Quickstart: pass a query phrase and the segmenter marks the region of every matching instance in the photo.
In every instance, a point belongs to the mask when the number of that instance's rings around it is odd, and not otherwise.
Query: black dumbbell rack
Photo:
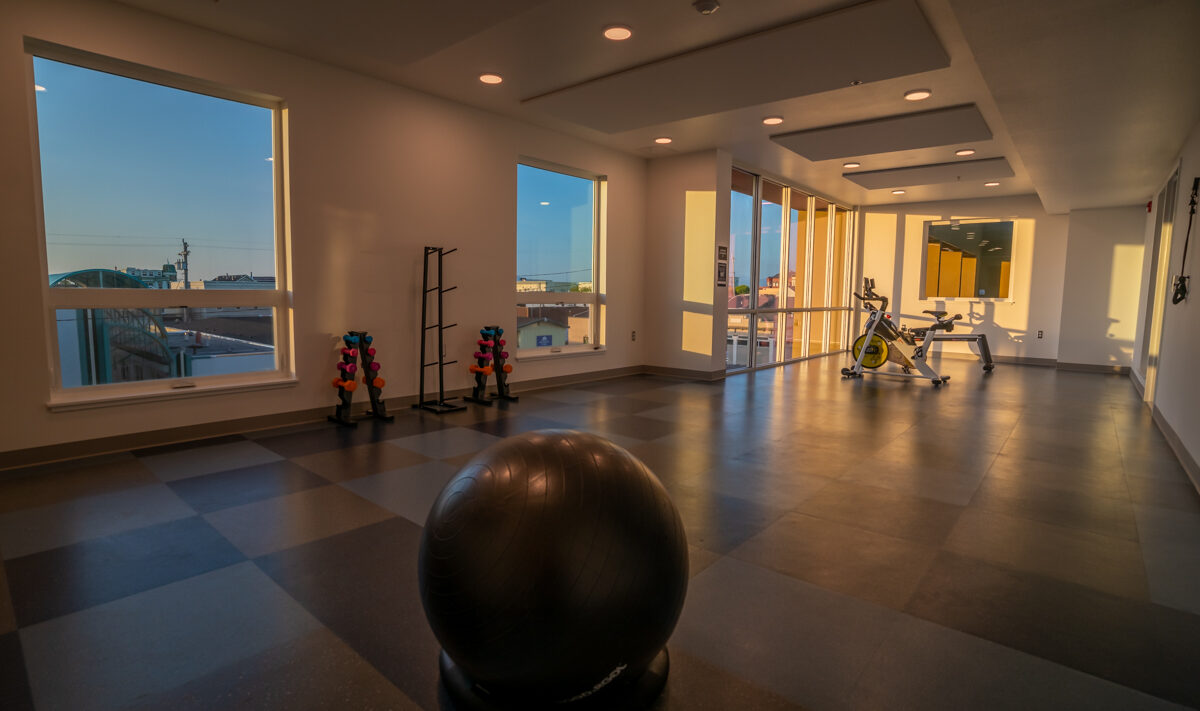
[[[458,288],[454,286],[444,288],[443,273],[443,257],[458,250],[425,246],[424,252],[421,331],[420,336],[419,398],[413,407],[441,414],[465,409],[465,405],[451,403],[455,398],[445,398],[444,368],[457,362],[457,360],[445,361],[444,331],[458,324],[444,324],[443,295]],[[425,390],[426,378],[426,368],[437,367],[438,394],[436,399],[427,399]],[[428,361],[427,334],[436,328],[437,333],[436,360]],[[436,293],[436,319],[432,324],[429,320],[429,297],[430,293]],[[430,259],[436,254],[436,285],[430,287]]]
[[[356,422],[351,418],[351,409],[353,393],[357,388],[356,377],[360,370],[357,360],[361,362],[362,379],[367,388],[371,405],[365,416],[390,422],[395,418],[386,414],[386,408],[380,393],[385,383],[378,373],[380,365],[374,361],[375,348],[370,345],[373,339],[364,331],[349,331],[342,339],[341,360],[338,364],[339,376],[334,379],[333,384],[338,390],[339,401],[335,408],[334,414],[329,416],[329,420],[347,426],[356,426]]]
[[[479,331],[481,337],[477,342],[479,349],[474,354],[477,363],[469,368],[474,375],[475,384],[470,395],[464,396],[464,400],[490,406],[493,398],[489,398],[487,394],[487,378],[493,371],[492,363],[493,355],[491,351],[495,337],[495,332],[486,327]]]
[[[500,399],[513,402],[518,401],[519,397],[510,394],[506,376],[512,370],[511,366],[506,364],[509,354],[504,349],[506,342],[502,337],[504,330],[498,326],[485,327],[492,332],[492,357],[491,362],[496,378],[497,390],[493,395],[494,399]]]

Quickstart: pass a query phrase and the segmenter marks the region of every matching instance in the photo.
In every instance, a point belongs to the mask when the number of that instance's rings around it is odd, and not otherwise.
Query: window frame
[[[607,239],[607,176],[523,155],[515,161],[519,165],[582,179],[592,182],[593,217],[592,224],[592,276],[593,288],[591,292],[517,291],[514,285],[514,309],[522,305],[548,305],[585,304],[590,307],[589,343],[529,348],[515,348],[516,360],[527,360],[599,353],[606,351],[606,276],[603,268]],[[514,284],[518,277],[514,267]],[[516,242],[521,237],[516,233]],[[514,204],[518,201],[514,195]]]
[[[921,246],[920,278],[918,287],[921,300],[930,302],[937,301],[1013,303],[1015,290],[1013,284],[1015,259],[1017,251],[1017,220],[1013,218],[978,218],[956,219],[944,219],[926,220],[923,224],[923,234]],[[961,296],[927,296],[928,282],[928,250],[930,235],[930,228],[936,225],[954,224],[961,225],[988,224],[1007,223],[1012,225],[1008,295],[1003,297]]]
[[[255,91],[236,89],[213,82],[25,36],[24,41],[32,153],[34,201],[44,323],[50,379],[47,406],[51,411],[68,411],[134,402],[193,397],[231,391],[269,389],[297,384],[292,344],[293,288],[290,266],[290,211],[288,173],[288,108],[282,98]],[[41,153],[33,61],[35,57],[210,97],[261,107],[271,111],[275,282],[275,289],[224,289],[220,290],[107,288],[101,289],[51,288],[45,220]],[[57,310],[100,309],[154,309],[177,307],[271,307],[275,369],[232,374],[193,376],[63,387],[57,323]]]

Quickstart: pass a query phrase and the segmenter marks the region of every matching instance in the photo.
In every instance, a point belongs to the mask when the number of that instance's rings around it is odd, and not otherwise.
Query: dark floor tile
[[[1088,496],[1101,496],[1129,500],[1130,494],[1119,457],[1099,465],[1067,465],[1005,454],[1001,454],[994,460],[987,473],[988,477],[1019,480],[1031,482],[1040,487],[1057,489],[1069,492],[1078,492]]]
[[[253,441],[244,439],[199,447],[144,455],[139,458],[161,481],[170,482],[190,477],[281,460],[281,455]]]
[[[776,694],[756,686],[732,673],[676,648],[669,648],[670,668],[666,687],[660,697],[650,706],[649,711],[728,711],[734,709],[761,711],[803,711],[803,707]]]
[[[355,427],[346,427],[330,422],[314,423],[303,428],[292,429],[275,434],[269,432],[257,433],[253,440],[288,459],[338,449],[381,442],[394,438],[424,433],[449,426],[432,415],[424,416],[405,410],[395,414],[395,420],[390,423],[369,419],[359,421]]]
[[[19,627],[24,627],[237,563],[245,559],[231,544],[201,518],[192,517],[91,540],[7,561],[5,565],[8,573],[14,610]]]
[[[1086,587],[1001,568],[945,552],[938,557],[905,610],[912,615],[1013,648],[1158,696],[1185,704],[1200,705],[1200,675],[1195,674],[1197,659],[1196,640],[1200,638],[1200,616],[1107,594]]]
[[[438,671],[437,658],[440,648],[425,619],[417,583],[417,562],[421,528],[403,518],[396,518],[259,559],[256,563],[293,597],[408,696],[427,709],[438,709]]]
[[[396,709],[400,711],[422,711],[420,707],[379,674],[376,670],[327,629],[318,629],[168,691],[143,697],[127,708],[132,711],[235,709],[313,709]]]
[[[530,431],[548,429],[570,429],[567,424],[535,415],[518,414],[502,418],[476,423],[470,427],[481,432],[499,437],[508,437]]]
[[[1007,567],[1092,587],[1109,593],[1143,601],[1148,599],[1147,584],[1139,544],[1133,541],[1101,535],[1080,529],[1060,526],[971,507],[964,511],[944,545],[947,550]]]
[[[172,491],[200,513],[206,513],[329,484],[327,480],[292,462],[285,460],[180,480],[169,484]]]
[[[389,470],[415,465],[428,460],[428,456],[385,442],[377,442],[316,453],[292,458],[290,461],[332,482],[340,482]]]
[[[790,512],[764,531],[731,552],[730,556],[800,579],[827,589],[896,609],[903,608],[936,555],[936,548],[906,541],[843,524]]]
[[[725,556],[692,580],[681,618],[670,644],[671,651],[680,649],[732,675],[802,706],[818,709],[841,709],[874,651],[904,615]]]
[[[241,434],[227,435],[175,443],[132,450],[133,454],[140,457],[167,454],[225,444],[235,443],[247,439]]]
[[[79,498],[120,491],[156,483],[158,481],[150,470],[135,457],[110,461],[83,463],[75,467],[66,467],[0,482],[0,514],[24,509],[51,505]]]
[[[727,553],[767,528],[785,513],[785,509],[768,506],[747,500],[689,486],[677,486],[669,489],[670,496],[681,516],[689,543],[716,553]]]
[[[25,664],[19,637],[16,633],[0,634],[0,707],[8,711],[32,711],[34,706],[26,673]]]
[[[856,709],[979,711],[1087,709],[1091,711],[1179,710],[1177,705],[1071,668],[967,634],[915,618],[905,617],[878,649],[858,681],[849,705]]]
[[[1137,540],[1137,527],[1132,503],[1128,500],[1090,494],[1086,491],[1041,486],[1034,479],[986,476],[970,502],[971,506],[1062,526],[1072,527],[1104,535],[1133,541]]]
[[[0,635],[6,634],[17,629],[16,619],[12,606],[10,594],[4,562],[0,559]]]
[[[666,386],[675,385],[671,381],[653,376],[633,376],[582,384],[578,389],[607,394],[624,395],[635,395]]]
[[[621,415],[599,422],[596,427],[600,432],[606,432],[642,440],[650,440],[672,434],[680,430],[680,426],[674,423],[633,415],[624,416]]]
[[[943,542],[962,512],[962,507],[904,494],[893,490],[864,485],[848,481],[833,481],[809,498],[797,508],[800,513],[923,544],[937,546]]]
[[[877,454],[853,464],[845,469],[840,478],[845,481],[890,489],[912,496],[930,499],[957,506],[965,506],[971,499],[983,478],[986,468],[970,470],[925,466],[919,461],[898,461],[886,455]]]

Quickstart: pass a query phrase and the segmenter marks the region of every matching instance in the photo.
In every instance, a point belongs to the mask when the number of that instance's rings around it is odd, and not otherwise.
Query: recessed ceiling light
[[[851,169],[861,167],[861,162],[851,161],[849,162],[843,163],[843,168],[847,169]]]
[[[504,80],[500,75],[491,73],[486,73],[479,76],[479,80],[483,83],[492,85],[499,84]]]
[[[44,86],[40,85],[35,85],[35,91],[38,92],[45,92],[46,88]]]
[[[976,150],[971,148],[964,148],[956,151],[955,154],[957,156],[964,157],[974,155],[976,152]]]
[[[269,157],[265,158],[265,161],[272,162],[273,162],[273,157]]]
[[[626,40],[632,36],[632,31],[629,27],[622,25],[612,25],[605,28],[603,32],[604,37],[611,40],[618,41]]]
[[[927,99],[932,95],[932,91],[928,89],[916,89],[905,92],[904,99],[911,101],[919,101]]]
[[[770,116],[763,118],[762,123],[765,125],[780,125],[783,121],[783,116]]]
[[[983,183],[987,187],[996,187],[1000,185],[1001,184],[997,181],[991,181]]]
[[[906,191],[902,189],[897,189],[890,192],[894,195],[902,195],[906,193]]]
[[[672,142],[672,138],[663,136],[665,137],[659,137],[654,139],[655,143],[660,144],[668,144]]]
[[[540,204],[542,206],[548,206],[550,203],[547,201],[540,201],[539,205]]]

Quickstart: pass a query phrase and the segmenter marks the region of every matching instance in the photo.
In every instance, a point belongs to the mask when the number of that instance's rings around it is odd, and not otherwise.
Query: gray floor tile
[[[971,499],[983,478],[987,467],[976,471],[954,470],[942,470],[931,468],[922,468],[918,462],[897,462],[887,458],[877,456],[865,459],[844,471],[840,479],[866,485],[887,488],[912,496],[929,499],[957,506],[965,506]]]
[[[878,646],[903,616],[898,612],[843,596],[726,556],[692,579],[685,609],[670,645],[793,702],[816,709],[843,709],[856,681]]]
[[[1135,505],[1134,510],[1139,532],[1139,537],[1144,545],[1155,545],[1167,543],[1200,543],[1200,514],[1157,506]]]
[[[936,546],[943,542],[962,512],[962,507],[908,495],[892,490],[845,481],[833,481],[796,508],[798,512],[919,543]]]
[[[1084,531],[972,508],[964,512],[944,545],[946,550],[998,564],[1088,586],[1113,594],[1140,600],[1148,600],[1148,591],[1138,543]]]
[[[164,692],[321,627],[315,619],[252,564],[247,562],[169,585],[20,630],[33,697],[41,709],[118,709],[148,695]]]
[[[331,485],[241,506],[221,510],[205,515],[206,520],[248,557],[252,558],[271,553],[374,523],[393,516],[390,512],[338,486]]]
[[[417,524],[423,526],[432,505],[448,481],[460,468],[442,461],[430,461],[425,463],[381,473],[345,482],[341,486],[376,504]]]
[[[310,710],[339,709],[395,709],[399,711],[421,711],[421,707],[405,695],[329,630],[321,628],[307,633],[168,691],[144,697],[129,707],[130,711],[157,711],[162,709],[206,711],[210,709],[234,710],[267,709]]]
[[[1148,478],[1130,475],[1125,477],[1130,496],[1135,504],[1165,507],[1200,514],[1200,495],[1190,481],[1174,481],[1162,478]]]
[[[1151,599],[1155,603],[1200,615],[1200,542],[1144,546],[1142,551]]]
[[[467,427],[455,427],[392,440],[391,444],[437,459],[446,458],[479,451],[502,439]]]
[[[7,560],[87,540],[195,515],[194,511],[164,484],[156,483],[129,489],[65,501],[47,506],[22,510],[0,515],[0,551]]]
[[[936,555],[937,547],[918,544],[851,526],[790,512],[764,531],[731,552],[730,556],[818,585],[824,588],[897,609],[903,609]]]
[[[87,462],[74,467],[61,467],[55,470],[0,482],[0,514],[27,508],[46,506],[78,498],[122,491],[159,482],[151,471],[134,456],[124,458]]]
[[[590,403],[607,398],[609,395],[605,393],[574,389],[552,389],[550,390],[540,390],[535,393],[539,398],[569,404],[583,404]]]
[[[330,482],[341,482],[389,470],[417,464],[428,460],[425,455],[384,442],[378,442],[315,453],[292,458],[291,462],[319,475]]]
[[[275,452],[254,442],[243,440],[149,455],[140,457],[141,462],[151,470],[161,480],[167,482],[194,476],[250,466],[279,460],[284,458]]]
[[[1073,527],[1112,537],[1135,541],[1138,537],[1132,503],[1127,499],[1095,495],[1083,489],[1069,490],[1058,487],[1045,487],[1033,478],[993,477],[989,475],[983,481],[971,501],[971,506],[1062,526]]]
[[[1105,711],[1169,710],[1185,708],[1164,700],[1007,647],[908,616],[896,624],[859,679],[852,698],[852,708],[927,711],[946,710],[999,711],[1011,709],[1055,711],[1072,708]]]
[[[685,652],[678,648],[669,646],[670,670],[666,687],[649,711],[730,711],[734,710],[757,711],[802,711],[800,706],[778,695],[755,686],[733,674]]]
[[[721,555],[689,544],[689,577],[693,578],[705,569],[721,558]]]

